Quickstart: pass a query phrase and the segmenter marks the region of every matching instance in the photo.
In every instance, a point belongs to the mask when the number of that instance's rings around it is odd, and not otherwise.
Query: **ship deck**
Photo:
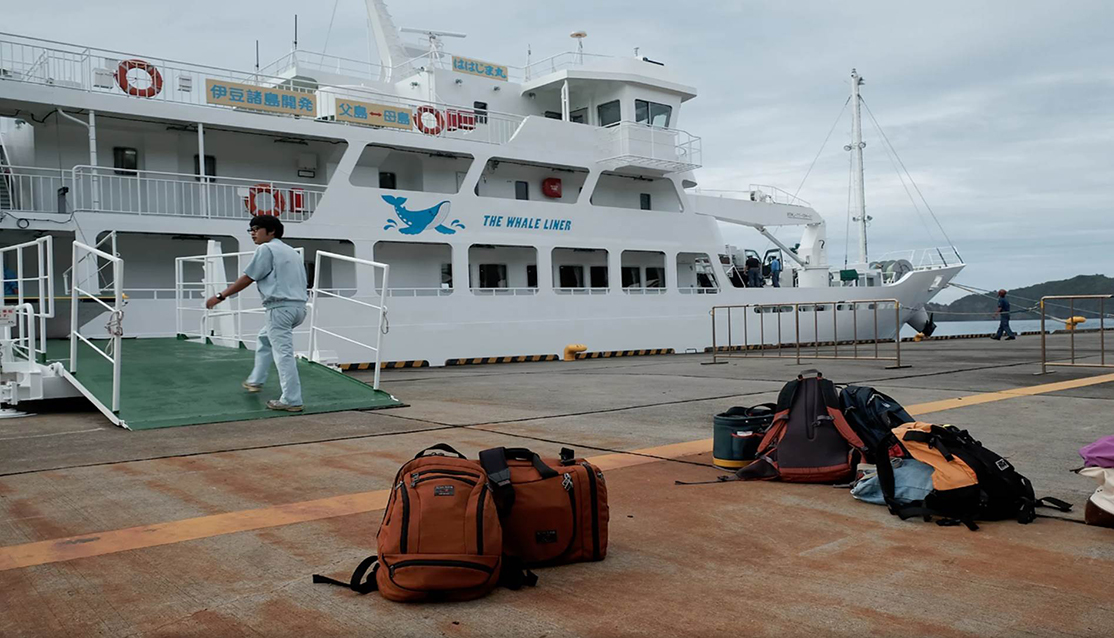
[[[1106,591],[1114,564],[1114,531],[1082,525],[1082,507],[1094,486],[1068,470],[1081,465],[1076,449],[1114,430],[1114,375],[1099,369],[1067,368],[1039,377],[1039,336],[1013,341],[937,340],[905,345],[902,358],[913,367],[893,370],[876,361],[805,362],[757,357],[706,367],[707,355],[681,355],[384,371],[382,386],[409,406],[380,411],[346,411],[130,432],[111,425],[83,400],[52,406],[52,413],[0,421],[0,635],[196,636],[301,635],[480,636],[753,635],[938,635],[942,636],[1099,635],[1114,616]],[[503,589],[468,603],[404,605],[310,582],[313,572],[344,578],[373,547],[386,492],[399,465],[419,450],[444,441],[472,456],[484,447],[514,444],[552,456],[564,445],[600,464],[606,474],[612,511],[607,560],[540,570],[538,587],[515,592]],[[674,480],[709,480],[723,473],[710,467],[711,416],[729,407],[772,400],[784,382],[810,366],[837,382],[870,384],[893,396],[921,419],[962,425],[1031,479],[1038,493],[1074,502],[1073,513],[1048,512],[1029,526],[1007,521],[982,524],[978,532],[897,518],[829,486],[758,483],[675,486]],[[1077,334],[1076,349],[1097,351],[1098,335]],[[1064,353],[1065,335],[1048,339]]]

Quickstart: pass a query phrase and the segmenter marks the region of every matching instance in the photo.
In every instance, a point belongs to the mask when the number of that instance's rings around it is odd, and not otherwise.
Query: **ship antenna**
[[[583,65],[583,39],[587,37],[587,32],[583,31],[575,31],[569,36],[577,40],[577,56],[578,58],[577,63]]]

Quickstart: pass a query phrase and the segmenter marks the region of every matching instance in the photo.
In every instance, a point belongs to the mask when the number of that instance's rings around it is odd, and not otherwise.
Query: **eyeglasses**
[[[251,234],[255,232],[255,231],[259,229],[259,227],[249,227],[248,229],[248,233]]]

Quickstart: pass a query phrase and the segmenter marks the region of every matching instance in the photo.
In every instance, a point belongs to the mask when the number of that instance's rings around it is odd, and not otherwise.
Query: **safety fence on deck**
[[[711,308],[712,331],[711,364],[726,363],[728,359],[761,357],[794,358],[798,364],[804,359],[827,359],[893,361],[895,367],[902,367],[900,334],[901,306],[896,298],[824,302],[722,305]],[[892,337],[882,337],[882,330],[894,332]],[[886,316],[891,311],[893,315],[892,326]]]
[[[1107,363],[1105,355],[1106,303],[1114,295],[1069,295],[1043,296],[1040,300],[1039,306],[1041,317],[1041,374],[1047,373],[1050,366],[1071,367],[1114,368],[1114,363]],[[1098,305],[1099,335],[1099,352],[1077,352],[1075,335],[1077,326],[1085,317],[1077,316],[1076,300],[1097,300]],[[1066,324],[1069,337],[1069,361],[1050,361],[1046,329],[1047,307],[1050,301],[1057,301],[1056,306],[1068,312],[1068,319],[1052,318]],[[1081,311],[1087,314],[1093,314],[1093,311]],[[1069,302],[1065,309],[1062,302]],[[1099,360],[1094,362],[1096,355]]]
[[[123,285],[123,259],[82,243],[75,241],[73,245],[72,259],[75,274],[84,271],[79,266],[84,260],[105,261],[112,266],[112,303],[105,302],[101,290],[87,290],[82,287],[89,285],[86,280],[77,276],[70,287],[71,319],[69,372],[76,375],[79,371],[78,360],[78,342],[82,342],[88,346],[97,354],[108,361],[112,367],[112,396],[109,408],[112,412],[118,414],[120,409],[122,341],[123,331],[122,325],[124,302],[122,291]],[[109,339],[104,349],[97,345],[80,333],[80,326],[78,318],[79,303],[87,299],[91,300],[105,308],[110,314],[108,326]],[[95,397],[87,396],[96,402]],[[93,272],[99,272],[99,267]]]
[[[55,316],[55,295],[53,267],[53,236],[47,235],[31,241],[0,248],[0,266],[14,263],[14,271],[0,272],[1,285],[0,306],[14,306],[18,309],[13,312],[26,323],[17,322],[16,339],[22,349],[31,348],[27,353],[29,360],[41,359],[46,354],[46,322]],[[36,336],[28,339],[29,330]]]
[[[315,274],[311,296],[312,305],[310,309],[310,355],[313,360],[320,361],[324,358],[319,351],[320,337],[324,336],[374,353],[374,376],[373,387],[379,390],[381,351],[381,340],[387,329],[387,312],[385,300],[388,285],[389,265],[376,262],[318,250],[315,259]],[[323,259],[350,263],[357,267],[371,268],[371,281],[379,282],[378,298],[369,302],[322,287]],[[348,311],[333,314],[353,318],[360,317],[361,311],[370,311],[377,315],[374,325],[360,324],[341,326],[321,327],[326,308],[333,305],[344,306]],[[347,328],[365,329],[374,327],[374,345],[345,336],[336,331]],[[326,302],[335,300],[335,304]]]

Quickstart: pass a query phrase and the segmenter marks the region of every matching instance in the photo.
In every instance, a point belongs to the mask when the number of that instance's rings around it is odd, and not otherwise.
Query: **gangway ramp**
[[[281,393],[275,371],[261,392],[248,394],[241,386],[253,366],[254,351],[243,348],[233,348],[174,338],[123,339],[119,410],[112,414],[113,374],[112,363],[92,352],[91,346],[78,343],[80,367],[69,375],[76,386],[114,421],[129,429],[137,430],[343,411],[402,407],[402,403],[388,393],[374,388],[325,365],[299,358],[297,363],[306,405],[302,414],[267,410],[266,401],[279,398]],[[60,361],[69,370],[70,340],[49,340],[47,351],[47,362]]]

